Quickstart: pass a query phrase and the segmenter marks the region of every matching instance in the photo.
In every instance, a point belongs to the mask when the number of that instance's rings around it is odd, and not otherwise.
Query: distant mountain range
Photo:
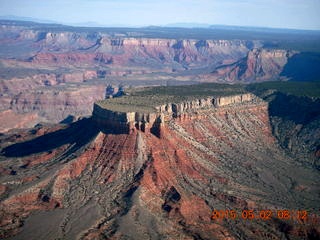
[[[164,27],[170,27],[187,28],[210,28],[211,26],[210,24],[202,23],[172,23],[164,25]]]
[[[45,19],[41,19],[29,17],[24,17],[11,15],[8,15],[4,16],[0,16],[0,19],[5,20],[22,21],[27,21],[39,23],[55,24],[59,24],[59,23],[54,21]]]
[[[249,31],[270,32],[279,32],[288,31],[292,32],[293,31],[320,32],[320,31],[314,30],[292,29],[271,28],[267,27],[247,26],[243,26],[221,25],[215,24],[215,25],[204,23],[196,23],[190,22],[182,23],[184,22],[176,23],[171,23],[163,25],[155,26],[142,26],[126,24],[106,24],[89,21],[88,22],[68,23],[54,21],[46,19],[40,19],[36,18],[10,15],[0,16],[0,20],[23,21],[25,21],[46,24],[60,24],[69,26],[82,27],[108,27],[125,28],[129,27],[130,28],[137,28],[152,27],[159,28],[157,27],[172,28],[187,28],[202,29],[237,30]]]

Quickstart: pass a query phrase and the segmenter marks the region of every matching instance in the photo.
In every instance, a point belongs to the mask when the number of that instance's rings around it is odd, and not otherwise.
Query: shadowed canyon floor
[[[266,102],[248,102],[237,105],[232,105],[191,114],[183,118],[172,119],[161,127],[160,138],[149,132],[134,129],[128,134],[113,134],[99,130],[91,119],[84,119],[68,126],[39,127],[28,133],[22,131],[19,135],[21,143],[10,144],[10,141],[17,141],[17,136],[1,136],[2,151],[1,162],[1,201],[0,210],[1,238],[11,236],[9,239],[178,239],[317,239],[319,235],[319,171],[299,163],[293,158],[288,156],[273,136]],[[211,220],[212,209],[234,209],[238,211],[245,209],[259,210],[264,209],[306,209],[310,215],[307,221],[281,220],[275,217],[267,221],[259,219],[251,220],[237,219]]]

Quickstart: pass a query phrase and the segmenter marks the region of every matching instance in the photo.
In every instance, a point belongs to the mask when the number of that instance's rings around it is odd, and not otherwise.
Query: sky
[[[246,26],[303,29],[320,30],[320,0],[161,0],[157,1],[145,0],[0,0],[0,16],[9,16],[9,15],[54,21],[60,23],[69,24],[93,22],[105,26],[148,26],[153,25],[162,26],[174,23],[198,23],[214,25],[225,25]]]

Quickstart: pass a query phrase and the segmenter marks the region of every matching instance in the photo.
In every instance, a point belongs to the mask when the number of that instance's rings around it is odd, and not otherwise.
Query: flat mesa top
[[[129,95],[102,100],[95,103],[102,107],[102,108],[117,112],[142,112],[147,113],[156,112],[156,107],[162,105],[169,103],[176,103],[209,97],[213,97],[230,96],[240,94],[247,93],[243,85],[234,85],[224,84],[208,83],[206,84],[202,84],[183,86],[150,87],[130,89],[125,92]]]

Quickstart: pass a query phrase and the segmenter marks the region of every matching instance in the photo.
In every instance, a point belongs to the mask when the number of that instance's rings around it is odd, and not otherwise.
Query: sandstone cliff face
[[[133,130],[126,134],[102,132],[94,127],[90,119],[80,121],[67,128],[36,137],[32,135],[27,142],[4,147],[0,169],[2,173],[0,180],[2,190],[0,208],[1,238],[16,234],[16,238],[34,237],[44,239],[52,238],[79,239],[141,239],[146,236],[150,238],[193,239],[238,239],[239,234],[247,239],[261,239],[267,236],[276,240],[285,234],[291,238],[302,238],[319,232],[319,225],[309,219],[307,224],[302,225],[274,220],[267,221],[250,221],[239,218],[235,221],[210,220],[212,209],[234,209],[239,212],[243,209],[296,209],[302,208],[312,209],[318,206],[317,192],[320,187],[316,172],[297,164],[280,149],[272,135],[268,113],[268,105],[264,102],[245,101],[241,103],[226,105],[209,109],[201,108],[165,123],[161,128],[160,138],[148,131]],[[123,121],[132,120],[133,115],[123,115]],[[43,226],[36,231],[30,231],[34,225]],[[166,111],[171,111],[166,105],[159,107]],[[118,118],[119,116],[108,113],[110,117]],[[53,138],[60,141],[47,141]],[[283,230],[283,223],[288,227]],[[213,103],[208,100],[208,105]]]
[[[31,56],[28,60],[31,65],[49,66],[54,67],[63,66],[83,68],[83,65],[94,66],[99,65],[107,68],[106,74],[112,76],[117,76],[138,75],[155,72],[170,73],[183,72],[186,70],[202,70],[201,81],[222,81],[227,82],[244,81],[248,82],[257,81],[274,80],[278,78],[288,60],[295,52],[278,49],[261,49],[262,43],[258,41],[230,40],[200,40],[186,39],[182,40],[174,39],[154,39],[139,38],[113,37],[103,34],[88,35],[81,33],[59,32],[61,33],[40,33],[44,36],[41,38],[36,34],[30,34],[30,42],[34,36],[35,45],[41,46],[41,50]],[[121,72],[117,67],[122,66]],[[206,73],[211,71],[211,75]],[[26,37],[22,37],[22,41]]]
[[[252,94],[242,94],[240,95],[230,96],[222,97],[215,99],[214,103],[216,104],[214,105],[219,107],[234,104],[246,102],[249,102],[255,99],[256,97]]]
[[[105,87],[100,85],[96,86],[90,86],[85,88],[77,89],[76,87],[73,89],[70,88],[62,91],[58,89],[55,91],[46,90],[28,91],[23,92],[13,97],[12,102],[11,100],[10,108],[17,113],[36,113],[47,121],[56,122],[61,121],[67,117],[71,114],[75,116],[86,116],[91,115],[92,109],[92,104],[96,101],[104,98],[105,92]]]
[[[206,76],[206,78],[219,79],[223,79],[227,81],[255,81],[276,80],[278,79],[282,71],[288,60],[294,53],[294,52],[283,50],[274,50],[258,49],[254,49],[250,51],[246,57],[239,61],[230,65],[222,66],[215,70],[210,76]]]
[[[95,88],[99,85],[107,85],[111,82],[117,85],[121,82],[134,86],[153,85],[162,85],[185,81],[192,82],[247,82],[277,79],[288,59],[294,53],[280,49],[268,50],[263,48],[264,42],[260,40],[218,39],[207,39],[202,37],[198,39],[168,38],[161,38],[156,35],[150,37],[129,32],[119,34],[112,31],[90,31],[48,27],[8,24],[2,23],[0,29],[0,111],[12,110],[18,114],[36,114],[49,120],[59,121],[65,116],[91,113],[93,100],[104,97],[102,92],[87,91],[88,84]],[[88,100],[85,105],[73,102],[68,105],[62,106],[69,103],[65,93],[61,93],[61,100],[52,99],[56,91],[68,91],[71,84],[78,84],[79,91],[86,92]],[[79,102],[86,96],[70,92],[72,100],[81,95]],[[48,99],[47,101],[41,92],[46,92]],[[58,104],[52,107],[48,104]],[[20,124],[12,124],[13,127]]]
[[[196,70],[201,69],[205,77],[198,73],[205,80],[216,81],[220,80],[227,81],[244,81],[267,80],[273,79],[278,76],[289,58],[293,53],[278,49],[267,50],[263,48],[264,41],[260,40],[224,40],[204,39],[198,40],[192,39],[145,37],[141,34],[137,37],[130,37],[133,33],[118,34],[112,31],[108,32],[103,31],[99,32],[87,31],[82,30],[78,32],[69,30],[56,29],[52,30],[22,26],[7,25],[3,24],[0,29],[0,41],[7,46],[0,53],[4,59],[16,59],[25,61],[31,66],[38,65],[54,67],[73,67],[84,68],[84,65],[92,67],[97,65],[106,68],[113,76],[130,75],[143,71],[147,72],[178,73],[188,70]],[[123,70],[121,74],[117,69],[120,65]],[[206,74],[214,71],[214,74]]]
[[[30,76],[26,76],[16,77],[9,79],[0,79],[0,91],[3,97],[4,96],[12,97],[21,93],[25,91],[29,91],[35,89],[42,89],[45,87],[50,87],[58,85],[62,85],[62,88],[64,83],[80,83],[97,78],[97,71],[87,70],[83,72],[59,73],[37,74]]]
[[[150,113],[128,112],[117,112],[106,109],[94,103],[94,106],[92,116],[94,120],[100,128],[105,129],[112,130],[116,132],[122,132],[128,133],[135,128],[144,130],[146,127],[150,129],[155,122],[157,121],[161,122],[161,118],[163,118],[163,114],[159,113]]]
[[[189,115],[198,111],[207,110],[224,106],[240,104],[253,101],[259,101],[253,94],[247,93],[249,94],[241,94],[232,96],[218,97],[208,97],[204,99],[198,99],[176,103],[168,103],[154,108],[154,112],[147,113],[141,112],[122,112],[112,111],[103,107],[96,103],[95,103],[92,115],[94,120],[100,128],[107,128],[110,130],[116,130],[120,132],[128,133],[135,128],[145,131],[150,131],[151,128],[157,128],[174,119],[175,118],[180,118],[185,115]]]
[[[0,133],[1,133],[5,132],[14,128],[31,128],[43,120],[42,118],[37,115],[37,113],[19,114],[16,113],[12,110],[7,110],[0,112]]]
[[[132,64],[139,65],[144,64],[150,67],[156,65],[164,67],[167,65],[176,70],[182,70],[188,68],[195,69],[193,68],[215,67],[225,62],[234,62],[246,56],[249,50],[254,46],[258,47],[262,44],[258,41],[232,40],[216,40],[172,39],[146,38],[140,37],[136,38],[123,36],[119,37],[100,32],[92,33],[80,32],[56,31],[52,32],[43,30],[27,29],[18,29],[13,26],[4,26],[1,30],[0,37],[0,41],[7,42],[9,47],[16,47],[16,45],[22,43],[30,47],[29,60],[32,63],[56,66],[60,64],[80,66],[86,63],[91,65],[98,64],[131,66]]]
[[[56,51],[52,50],[51,41],[44,43],[49,46],[44,50],[32,57],[30,61],[34,63],[52,65],[63,64],[80,65],[84,63],[97,64],[129,66],[133,64],[144,64],[150,67],[155,64],[163,67],[170,64],[173,68],[196,68],[213,67],[217,66],[223,62],[234,62],[246,56],[249,50],[248,46],[252,44],[247,41],[235,40],[190,40],[160,39],[154,39],[120,38],[116,39],[108,37],[103,37],[85,51],[82,51],[84,45],[78,45],[78,49],[74,51],[67,45]],[[71,41],[71,48],[74,43]]]
[[[46,86],[53,86],[58,84],[57,78],[56,75],[52,74],[40,74],[29,77],[19,78],[13,78],[9,80],[0,80],[0,90],[2,94],[13,95],[15,95],[21,92]]]
[[[0,79],[0,90],[1,94],[0,99],[0,108],[1,122],[4,124],[0,131],[9,130],[16,127],[31,127],[38,122],[43,121],[59,122],[69,115],[79,116],[90,115],[92,111],[92,104],[96,101],[104,98],[105,90],[105,86],[100,84],[98,85],[75,86],[75,84],[81,84],[91,80],[97,77],[98,72],[87,70],[83,72],[76,72],[59,74],[55,73],[41,74],[36,74],[31,76],[17,77],[10,79]],[[4,118],[9,110],[10,113],[7,120]],[[31,122],[24,121],[32,116]]]

